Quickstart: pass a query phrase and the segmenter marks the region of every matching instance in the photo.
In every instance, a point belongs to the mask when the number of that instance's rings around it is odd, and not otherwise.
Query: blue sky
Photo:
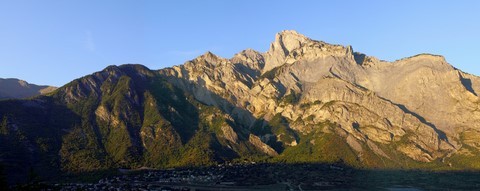
[[[354,50],[386,60],[391,61],[421,53],[442,54],[454,66],[468,73],[480,75],[480,64],[477,57],[480,53],[480,1],[415,1],[411,0],[397,1],[257,1],[250,0],[234,1],[140,1],[108,1],[73,0],[69,1],[35,0],[23,0],[9,1],[0,1],[0,78],[20,78],[33,83],[60,86],[76,78],[101,70],[109,65],[118,65],[128,63],[141,63],[152,69],[157,69],[180,64],[208,51],[227,58],[244,49],[252,48],[262,52],[266,51],[273,40],[275,33],[287,29],[293,29],[311,38],[331,43],[353,46]]]

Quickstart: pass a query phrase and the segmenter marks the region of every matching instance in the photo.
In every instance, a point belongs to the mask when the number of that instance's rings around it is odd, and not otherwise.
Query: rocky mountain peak
[[[325,43],[325,42],[313,40],[295,31],[290,31],[286,30],[276,34],[275,41],[270,45],[270,49],[265,54],[265,66],[261,73],[267,72],[276,67],[278,67],[284,64],[291,64],[301,59],[313,60],[326,57],[331,56],[343,59],[347,62],[353,64],[357,63],[358,58],[355,58],[353,48],[350,46],[345,46]]]
[[[194,64],[197,65],[201,65],[209,67],[214,67],[221,64],[221,63],[225,63],[229,61],[228,60],[217,55],[209,51],[207,51],[202,55],[190,61]]]
[[[208,58],[215,58],[219,57],[210,51],[208,51],[204,53],[201,57]]]
[[[449,65],[444,57],[440,55],[431,54],[425,53],[421,53],[423,54],[419,54],[412,56],[404,58],[394,61],[394,63],[413,62],[423,62],[427,61],[440,63]]]
[[[255,50],[251,49],[247,49],[235,54],[234,58],[240,58],[245,60],[248,59],[257,60],[264,56],[262,56],[262,54]]]
[[[143,65],[139,64],[123,64],[125,65],[120,65],[119,68],[126,73],[132,76],[136,76],[141,78],[145,78],[147,76],[152,76],[154,75],[152,71],[150,69]]]
[[[430,70],[441,71],[450,71],[454,70],[454,67],[449,64],[443,56],[423,53],[424,54],[420,54],[405,58],[393,62],[394,65],[415,68],[419,68],[424,67],[432,69]]]
[[[265,55],[266,64],[262,72],[266,72],[285,63],[285,59],[289,54],[292,51],[302,46],[307,42],[311,40],[310,39],[299,33],[295,31],[291,30],[285,30],[276,34],[275,41],[271,44],[269,49]]]
[[[111,65],[102,70],[75,80],[58,89],[60,93],[55,96],[59,97],[64,102],[70,104],[80,103],[82,100],[92,96],[99,98],[105,93],[111,93],[112,89],[110,89],[118,83],[131,85],[129,81],[135,81],[138,88],[144,88],[146,80],[155,75],[155,73],[145,66],[138,64],[124,64],[119,66]]]
[[[119,66],[118,67],[122,69],[123,69],[127,68],[137,70],[149,70],[149,68],[141,64],[123,64]]]
[[[239,63],[257,72],[262,70],[264,66],[264,58],[262,54],[252,49],[246,49],[234,55],[234,57],[230,59],[230,63],[231,62],[235,64]]]
[[[300,47],[308,41],[310,40],[310,39],[303,35],[293,30],[285,30],[276,34],[275,40],[270,47],[270,51],[274,51],[279,49],[283,51],[286,56],[289,52],[295,49]]]
[[[215,54],[209,51],[208,51],[201,56],[199,57],[203,59],[204,59],[208,62],[216,62],[220,60],[222,60],[224,59]]]
[[[395,61],[396,63],[401,62],[407,62],[424,61],[428,61],[440,63],[449,65],[444,57],[440,55],[431,54],[425,53],[421,53],[423,54],[419,54],[405,58]]]

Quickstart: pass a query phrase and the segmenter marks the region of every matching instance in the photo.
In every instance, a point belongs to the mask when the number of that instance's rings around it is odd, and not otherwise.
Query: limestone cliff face
[[[444,159],[461,150],[463,145],[475,146],[480,130],[480,102],[478,97],[480,78],[455,69],[440,56],[424,54],[392,62],[387,62],[353,51],[351,46],[332,45],[327,43],[310,39],[294,31],[282,31],[275,36],[275,40],[266,53],[259,53],[252,50],[242,51],[230,59],[220,58],[210,52],[182,65],[157,71],[172,83],[186,91],[194,92],[195,98],[207,104],[218,106],[235,118],[244,122],[245,128],[254,129],[259,120],[271,121],[278,113],[288,121],[288,128],[294,132],[290,137],[295,143],[283,141],[285,147],[294,147],[302,136],[318,130],[319,124],[331,123],[336,124],[321,130],[340,136],[360,157],[367,149],[384,158],[392,159],[392,153],[384,150],[389,148],[416,161],[429,162],[440,158]],[[280,133],[269,132],[256,134],[266,143],[275,137],[282,142]]]
[[[477,107],[478,96],[475,91],[471,82],[465,73],[457,70],[447,63],[444,58],[440,56],[423,54],[393,62],[394,63],[381,62],[375,59],[371,59],[367,65],[358,65],[349,73],[338,73],[341,78],[348,79],[359,85],[376,92],[379,96],[401,105],[405,108],[421,116],[449,135],[454,136],[457,132],[456,128],[464,128],[464,124],[468,124],[469,127],[478,129],[480,124],[477,116],[474,112]]]
[[[304,45],[309,39],[303,35],[299,34],[295,31],[282,31],[281,33],[277,33],[275,37],[275,41],[270,45],[269,51],[265,54],[265,58],[266,64],[263,70],[265,72],[270,70],[276,67],[283,65],[287,56],[289,56],[291,51],[296,49]]]

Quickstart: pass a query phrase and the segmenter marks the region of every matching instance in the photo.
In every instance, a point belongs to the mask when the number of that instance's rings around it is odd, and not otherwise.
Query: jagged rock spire
[[[283,64],[286,57],[289,53],[291,51],[302,46],[305,43],[310,40],[310,39],[303,35],[293,30],[285,30],[276,34],[275,41],[271,44],[269,49],[265,56],[266,63],[263,71],[268,71],[274,68]]]

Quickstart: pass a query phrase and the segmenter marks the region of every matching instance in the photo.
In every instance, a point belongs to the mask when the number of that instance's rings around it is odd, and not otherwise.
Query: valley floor
[[[393,190],[397,191],[408,190],[436,190],[440,189],[459,190],[480,190],[480,172],[442,172],[420,171],[386,170],[358,170],[335,164],[226,164],[209,167],[160,170],[148,170],[134,171],[101,179],[95,183],[50,183],[43,186],[55,190],[234,190],[238,191],[249,190],[349,190],[353,189],[360,190]]]

